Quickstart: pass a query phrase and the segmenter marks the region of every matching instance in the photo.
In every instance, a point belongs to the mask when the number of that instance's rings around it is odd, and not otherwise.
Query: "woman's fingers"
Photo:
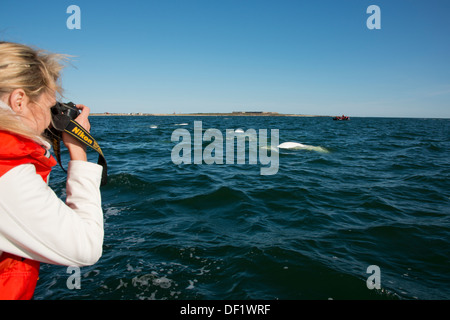
[[[90,113],[90,108],[86,106],[81,104],[77,104],[76,106],[81,112],[77,118],[75,119],[77,123],[81,125],[83,128],[89,132],[90,132],[90,123],[88,117]]]

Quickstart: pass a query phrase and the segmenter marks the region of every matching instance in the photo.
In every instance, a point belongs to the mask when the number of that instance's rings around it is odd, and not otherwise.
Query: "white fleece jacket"
[[[4,251],[12,254],[46,263],[71,266],[85,266],[95,264],[102,254],[102,249],[104,232],[103,227],[103,215],[101,204],[100,186],[102,167],[96,164],[83,161],[69,161],[66,189],[67,198],[65,203],[59,199],[53,191],[36,172],[35,167],[30,164],[20,165],[6,173],[0,178],[0,254]]]

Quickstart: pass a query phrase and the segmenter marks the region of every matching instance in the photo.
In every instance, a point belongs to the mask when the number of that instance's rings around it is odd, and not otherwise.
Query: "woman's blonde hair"
[[[21,44],[9,42],[0,42],[0,99],[3,99],[17,89],[22,89],[27,95],[31,102],[36,102],[41,95],[45,93],[58,93],[61,97],[63,91],[60,82],[60,73],[64,66],[62,62],[68,58],[64,55],[50,53]],[[9,110],[0,108],[0,130],[7,131],[21,135],[31,139],[35,139],[37,135],[24,125],[18,116]]]

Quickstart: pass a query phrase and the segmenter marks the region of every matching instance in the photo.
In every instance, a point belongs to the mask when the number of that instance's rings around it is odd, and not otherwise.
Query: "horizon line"
[[[89,116],[250,116],[273,117],[336,117],[336,115],[321,115],[299,114],[287,114],[275,112],[211,112],[175,113],[154,113],[132,112],[105,112],[101,113],[97,112],[92,112]],[[349,116],[349,118],[394,118],[417,119],[450,119],[450,117],[437,117],[415,116]]]

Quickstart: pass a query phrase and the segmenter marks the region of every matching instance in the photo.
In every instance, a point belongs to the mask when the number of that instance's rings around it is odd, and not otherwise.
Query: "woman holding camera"
[[[101,206],[100,186],[102,167],[87,160],[85,147],[69,135],[63,133],[63,141],[69,152],[71,160],[68,167],[65,204],[48,186],[48,176],[56,161],[49,153],[50,145],[42,135],[51,122],[50,108],[56,104],[56,94],[63,93],[59,83],[62,56],[38,51],[24,45],[0,41],[0,299],[32,299],[37,281],[40,262],[70,266],[83,266],[95,264],[102,254],[103,234],[103,214]],[[88,120],[89,108],[82,105],[77,105],[81,112],[76,121],[86,129],[90,131],[90,125]]]

